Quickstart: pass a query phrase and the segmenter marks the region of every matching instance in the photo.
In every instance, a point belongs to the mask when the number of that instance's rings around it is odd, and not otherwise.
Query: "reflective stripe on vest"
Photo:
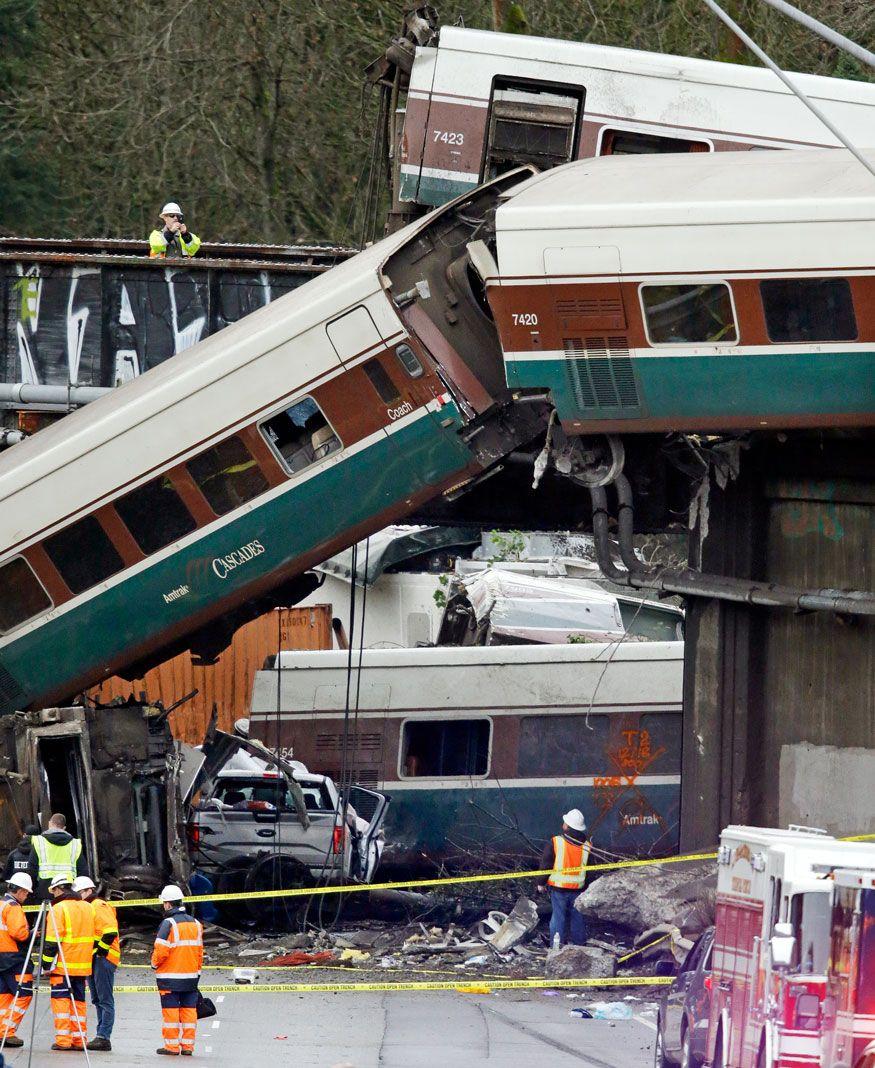
[[[120,963],[120,947],[119,943],[117,914],[115,908],[108,902],[99,898],[95,898],[90,902],[94,915],[94,942],[97,947],[106,951],[106,960],[117,967]],[[116,936],[110,944],[105,940],[106,936],[112,934]]]
[[[159,978],[171,980],[195,979],[200,976],[202,964],[203,930],[200,922],[187,916],[180,921],[174,916],[166,917],[170,924],[170,931],[167,939],[156,938],[156,944],[167,946],[170,951],[165,959],[156,969]]]
[[[80,900],[64,899],[51,906],[50,912],[54,918],[48,921],[46,935],[47,942],[59,941],[63,957],[56,962],[56,971],[63,972],[64,963],[70,976],[86,976],[92,974],[92,958],[94,947],[94,913],[89,903]]]
[[[574,889],[581,890],[584,886],[588,861],[591,845],[588,841],[582,844],[571,843],[562,836],[555,836],[553,842],[555,859],[552,873],[548,879],[548,885],[562,889]]]
[[[42,835],[36,835],[31,839],[39,864],[38,878],[44,880],[51,880],[60,875],[69,876],[71,880],[75,879],[77,863],[82,851],[82,841],[73,837],[70,842],[60,845],[56,845],[50,842]]]

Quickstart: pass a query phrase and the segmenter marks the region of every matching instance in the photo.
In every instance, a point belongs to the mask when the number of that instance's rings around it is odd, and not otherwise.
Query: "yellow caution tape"
[[[617,958],[619,964],[641,953],[650,948],[663,942],[672,936],[667,934],[644,946],[638,948],[624,955]]]
[[[186,895],[185,902],[189,904],[296,897],[307,897],[328,894],[341,894],[389,889],[407,889],[421,887],[433,887],[526,879],[563,873],[579,874],[580,868],[569,868],[557,873],[554,869],[547,869],[425,879],[406,880],[376,884],[359,883],[355,884],[245,892],[213,893],[201,895]],[[715,859],[717,852],[710,852],[660,858],[649,858],[590,865],[586,868],[587,873]],[[112,900],[111,904],[116,908],[153,906],[161,904],[158,898]],[[39,906],[26,906],[25,910],[35,911]]]
[[[543,979],[499,980],[481,984],[471,979],[452,982],[428,981],[341,983],[294,983],[199,985],[199,991],[204,994],[221,993],[325,993],[348,992],[427,991],[450,991],[463,992],[472,990],[561,989],[600,987],[664,986],[674,981],[671,977],[655,977],[617,977],[597,979]],[[157,985],[123,985],[114,987],[114,993],[157,993]]]
[[[385,967],[378,965],[359,965],[352,967],[327,964],[279,965],[270,965],[262,966],[253,964],[203,965],[202,971],[232,971],[237,968],[251,967],[260,972],[272,971],[285,972],[301,972],[309,970],[329,970],[345,972],[347,975],[374,972],[390,975],[400,972],[420,974],[464,977],[465,972],[442,969],[421,968],[407,962],[399,962],[397,966]],[[150,965],[143,965],[123,963],[119,966],[121,970],[152,970]],[[503,975],[492,973],[478,973],[476,978],[497,979],[505,979]]]

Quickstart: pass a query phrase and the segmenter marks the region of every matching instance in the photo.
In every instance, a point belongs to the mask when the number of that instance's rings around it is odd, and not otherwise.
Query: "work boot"
[[[87,1049],[90,1051],[101,1051],[108,1052],[112,1050],[110,1039],[101,1036],[97,1036],[87,1043]]]
[[[5,1039],[3,1043],[6,1048],[19,1048],[24,1046],[24,1042],[18,1035],[10,1034],[5,1037]]]
[[[57,1051],[70,1052],[74,1049],[70,1046],[62,1046],[56,1042],[50,1047],[52,1051]]]
[[[159,1055],[169,1055],[174,1056],[179,1055],[178,1051],[173,1051],[163,1047],[156,1049],[156,1053]]]
[[[181,1051],[181,1055],[184,1056],[193,1056],[193,1050],[189,1049],[182,1049]]]

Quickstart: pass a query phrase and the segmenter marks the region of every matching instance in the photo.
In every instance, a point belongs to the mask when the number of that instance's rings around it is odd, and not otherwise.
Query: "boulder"
[[[545,977],[550,978],[610,978],[616,974],[616,960],[614,956],[596,947],[586,946],[566,945],[548,952],[545,969]]]
[[[574,907],[588,918],[640,933],[663,923],[673,924],[681,929],[685,935],[696,935],[713,922],[716,893],[716,872],[713,862],[695,863],[621,869],[608,873],[593,881],[576,900]]]

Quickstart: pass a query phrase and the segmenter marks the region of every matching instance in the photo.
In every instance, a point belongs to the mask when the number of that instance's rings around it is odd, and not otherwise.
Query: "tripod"
[[[57,919],[48,901],[43,901],[40,906],[33,928],[27,950],[25,962],[13,1002],[9,1009],[7,1020],[11,1018],[19,998],[24,975],[28,966],[32,963],[33,952],[36,941],[39,935],[39,963],[33,982],[32,1012],[27,1067],[31,1068],[33,1052],[36,1018],[43,955],[46,939],[47,924],[50,918],[53,927],[55,943],[58,947],[58,955],[67,987],[79,1036],[82,1041],[88,1068],[90,1068],[90,1058],[87,1048],[86,1021],[80,1018],[76,1002],[72,997],[72,990],[69,973],[57,924]],[[6,1040],[6,1027],[0,1042],[0,1055],[2,1055]]]

